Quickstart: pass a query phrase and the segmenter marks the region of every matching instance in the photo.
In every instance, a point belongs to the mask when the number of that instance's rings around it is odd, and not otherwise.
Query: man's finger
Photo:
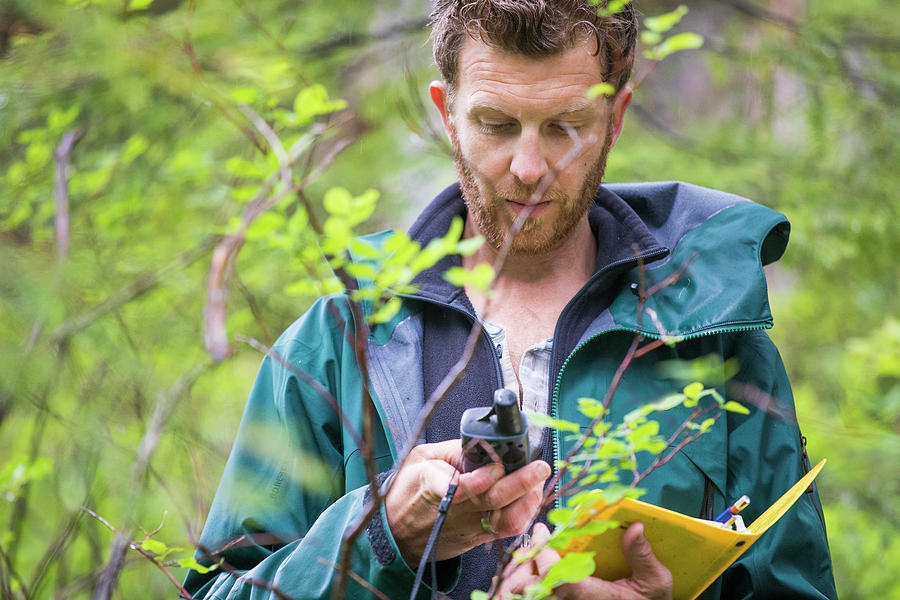
[[[503,538],[520,534],[529,523],[540,507],[543,495],[539,489],[533,489],[524,496],[517,499],[502,509],[493,509],[491,524],[494,531]]]
[[[413,448],[409,456],[417,462],[427,460],[441,460],[459,468],[460,467],[461,443],[460,439],[455,439],[435,443],[421,444]]]
[[[545,461],[534,461],[502,478],[484,495],[482,507],[486,510],[491,510],[503,508],[536,488],[543,488],[543,483],[551,474],[551,467]]]
[[[542,577],[547,573],[552,566],[560,560],[559,554],[555,551],[549,548],[543,548],[534,559],[538,573]],[[547,527],[542,523],[537,523],[533,530],[532,541],[532,545],[537,545],[545,543],[550,538],[550,533]]]
[[[649,543],[643,533],[644,528],[642,523],[634,523],[626,531],[623,537],[623,552],[632,569],[631,580],[639,587],[643,589],[655,589],[671,588],[672,576],[668,569],[657,560]]]
[[[500,479],[504,477],[505,471],[503,464],[495,464],[486,465],[468,473],[462,473],[459,478],[458,488],[453,500],[454,504],[470,501],[477,506],[482,503],[480,497],[491,489]]]

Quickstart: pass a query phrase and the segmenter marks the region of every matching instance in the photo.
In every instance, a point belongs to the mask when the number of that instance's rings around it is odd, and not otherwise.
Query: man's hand
[[[612,582],[590,576],[577,584],[567,584],[554,589],[554,595],[561,600],[672,600],[672,575],[655,557],[649,543],[643,535],[643,524],[634,522],[625,532],[622,543],[624,555],[632,568],[632,576]],[[532,560],[519,564],[515,561],[510,562],[504,573],[504,580],[497,596],[505,600],[512,593],[523,593],[527,586],[539,581],[560,558],[559,554],[550,548],[545,548]],[[551,535],[544,524],[539,523],[533,528],[532,545],[544,544]]]
[[[491,540],[520,534],[539,507],[542,497],[543,483],[551,473],[549,465],[542,461],[535,461],[506,476],[502,464],[487,465],[469,473],[461,473],[458,477],[458,487],[437,543],[436,558],[441,560],[457,556],[468,550]],[[397,473],[385,500],[385,507],[390,530],[405,561],[410,565],[418,565],[437,515],[437,509],[460,465],[461,444],[459,439],[438,443],[420,445],[413,449],[403,468]]]

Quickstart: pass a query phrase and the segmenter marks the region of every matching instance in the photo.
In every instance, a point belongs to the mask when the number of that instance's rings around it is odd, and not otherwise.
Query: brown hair
[[[617,13],[603,18],[596,13],[607,5],[607,0],[594,1],[588,0],[436,0],[431,16],[431,28],[435,61],[452,94],[458,83],[458,66],[460,53],[465,35],[506,51],[534,58],[544,58],[563,52],[590,35],[597,40],[596,55],[603,65],[604,79],[618,90],[625,85],[631,74],[638,28],[636,14],[631,2],[627,2]]]

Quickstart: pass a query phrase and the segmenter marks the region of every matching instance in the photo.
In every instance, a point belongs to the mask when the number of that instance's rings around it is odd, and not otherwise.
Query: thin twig
[[[609,405],[621,382],[622,377],[633,361],[639,356],[640,344],[644,338],[642,334],[635,334],[625,356],[619,365],[608,387],[602,403],[604,410],[591,421],[584,434],[581,435],[567,454],[562,465],[558,468],[545,488],[544,496],[540,506],[522,533],[514,541],[501,558],[497,571],[497,575],[488,594],[492,596],[503,583],[506,566],[512,558],[514,550],[521,546],[525,533],[531,530],[540,514],[553,500],[557,495],[556,488],[562,477],[571,466],[571,460],[581,450],[594,429],[606,416]],[[646,275],[642,257],[638,254],[636,249],[639,273],[639,284],[637,312],[637,324],[640,331],[643,314],[647,300],[655,293],[678,280],[686,267],[684,266],[671,276],[647,290]],[[663,344],[663,340],[654,340],[646,345],[656,347]]]
[[[330,408],[337,414],[345,430],[352,438],[357,447],[362,448],[365,444],[363,439],[347,418],[335,397],[320,383],[303,370],[286,359],[273,348],[267,347],[255,339],[237,334],[236,339],[245,343],[274,360],[308,385],[321,397],[328,403]]]
[[[633,488],[635,486],[655,469],[666,463],[689,442],[694,440],[699,434],[696,436],[688,436],[680,443],[672,449],[669,454],[663,457],[663,452],[658,453],[650,465],[639,476],[635,470],[635,477],[632,483]],[[714,405],[701,409],[699,406],[680,426],[670,437],[666,444],[666,448],[670,447],[681,435],[687,428],[689,423],[693,423],[696,419],[705,414],[713,410],[718,407]],[[721,414],[720,412],[713,418],[717,419]]]
[[[347,574],[355,581],[381,600],[391,600],[390,598],[356,573],[350,570]],[[332,568],[338,570],[339,566],[323,557],[318,557],[317,560],[319,563]]]
[[[337,143],[330,153],[321,160],[315,173],[305,178],[297,185],[287,185],[275,195],[269,196],[279,178],[283,180],[285,170],[296,162],[307,148],[306,141],[301,139],[291,147],[290,151],[282,155],[286,162],[279,164],[279,172],[271,176],[264,182],[256,196],[244,210],[238,231],[225,237],[214,250],[207,278],[207,300],[204,306],[204,338],[206,347],[211,356],[218,362],[226,358],[230,353],[226,325],[226,291],[230,270],[246,239],[246,231],[258,217],[280,203],[284,198],[301,190],[336,158],[337,154],[349,145],[352,140],[342,140]],[[319,136],[318,130],[314,135]]]
[[[129,488],[132,494],[127,507],[124,522],[128,524],[134,511],[137,495],[143,486],[141,485],[151,458],[157,446],[164,426],[179,400],[187,394],[198,377],[209,369],[213,365],[206,363],[194,367],[181,376],[158,402],[136,453],[136,457],[131,467],[131,483]],[[94,600],[106,600],[111,597],[119,574],[124,565],[125,552],[128,548],[129,530],[123,527],[116,532],[110,557],[106,565],[100,574],[93,595]]]
[[[179,591],[181,598],[193,600],[192,596],[174,576],[167,567],[157,560],[156,555],[142,548],[141,545],[134,541],[128,541],[128,548],[134,550],[146,558],[165,574],[168,579],[174,584]],[[108,528],[111,531],[118,536],[119,532],[107,521],[94,511],[82,505],[81,509]]]
[[[291,187],[291,176],[290,163],[287,154],[279,137],[264,119],[249,106],[243,103],[238,103],[237,107],[242,114],[247,117],[253,125],[264,137],[274,152],[277,158],[281,175],[282,183],[286,188]]]
[[[56,163],[56,177],[54,186],[55,208],[55,231],[57,246],[57,255],[59,262],[67,258],[70,236],[70,219],[68,201],[69,156],[82,134],[81,129],[75,129],[66,133],[55,150],[54,155]]]

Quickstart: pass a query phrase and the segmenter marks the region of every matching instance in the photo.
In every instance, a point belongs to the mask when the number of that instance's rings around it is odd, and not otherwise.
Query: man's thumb
[[[632,569],[632,580],[646,583],[655,584],[671,580],[671,575],[666,567],[656,559],[650,544],[644,535],[644,528],[642,523],[634,523],[626,531],[623,537],[623,552]]]

